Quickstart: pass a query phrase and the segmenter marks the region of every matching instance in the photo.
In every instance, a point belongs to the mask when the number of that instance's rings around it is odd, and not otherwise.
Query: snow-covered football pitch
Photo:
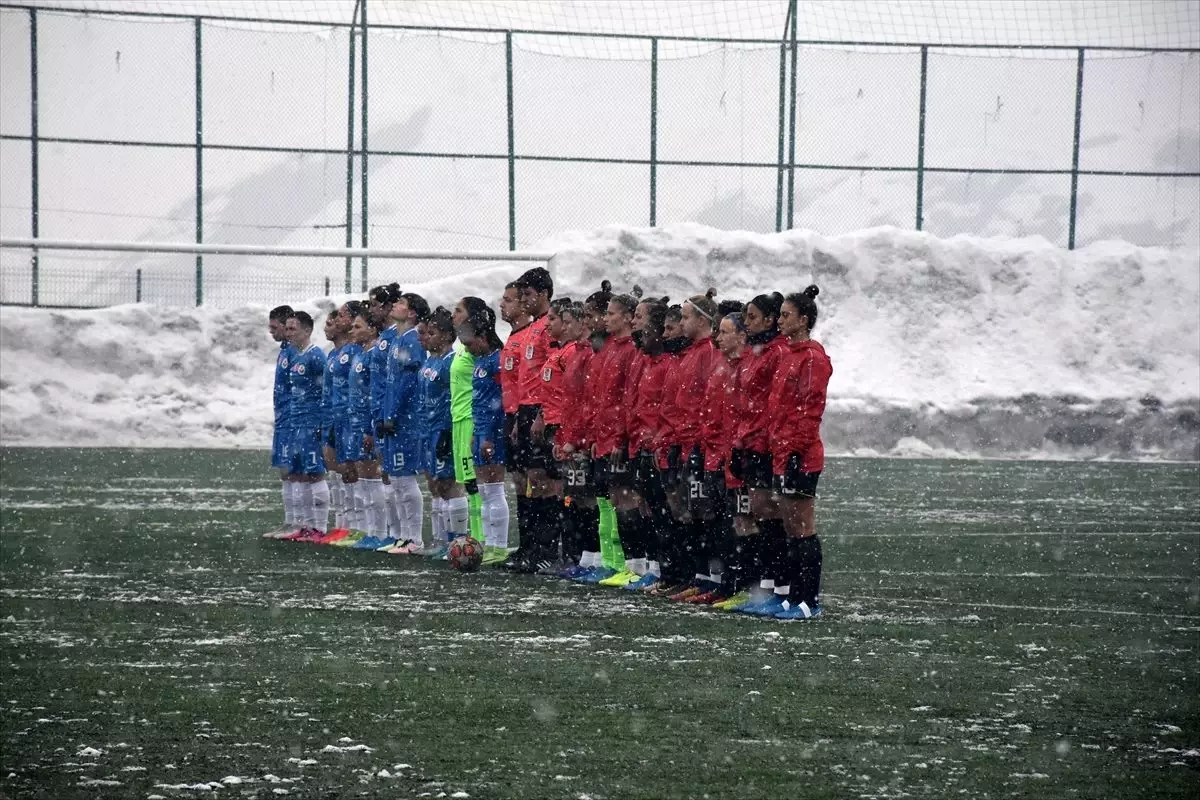
[[[580,798],[973,797],[1195,797],[1200,778],[1200,464],[1162,464],[831,459],[822,482],[819,517],[825,552],[825,618],[792,625],[691,608],[620,591],[489,572],[465,575],[417,557],[389,556],[259,539],[280,518],[278,485],[262,453],[203,450],[11,449],[0,451],[0,797],[363,797]]]

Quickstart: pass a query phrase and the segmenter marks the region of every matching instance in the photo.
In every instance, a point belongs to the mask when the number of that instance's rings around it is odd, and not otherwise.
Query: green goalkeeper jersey
[[[467,422],[472,421],[472,386],[475,357],[464,349],[457,351],[451,363],[450,369],[451,417],[452,423]]]

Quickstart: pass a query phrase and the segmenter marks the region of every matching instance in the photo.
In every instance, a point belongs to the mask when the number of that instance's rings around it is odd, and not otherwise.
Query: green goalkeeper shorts
[[[473,463],[472,443],[473,433],[473,420],[467,420],[452,423],[452,445],[455,468],[455,478],[457,482],[463,484],[476,478]]]

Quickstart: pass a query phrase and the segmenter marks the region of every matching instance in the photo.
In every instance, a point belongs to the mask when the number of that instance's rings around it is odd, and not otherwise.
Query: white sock
[[[649,573],[657,576],[661,576],[661,563],[655,560],[647,560],[647,573]]]
[[[310,485],[312,494],[312,501],[314,513],[314,523],[312,527],[322,532],[326,531],[328,526],[331,492],[328,484],[324,479]]]
[[[773,591],[775,587],[774,579],[766,578],[760,580],[760,588],[764,590]]]
[[[358,482],[364,485],[366,496],[366,534],[378,538],[382,538],[386,535],[388,520],[388,509],[387,496],[384,491],[384,486],[381,479],[377,478],[373,479],[363,478]]]
[[[445,512],[446,500],[434,496],[431,500],[431,512],[430,514],[433,542],[438,543],[445,541]]]
[[[315,511],[313,507],[313,484],[306,482],[296,482],[293,489],[294,497],[294,505],[298,523],[303,527],[314,527],[315,519]]]
[[[382,484],[385,495],[385,535],[391,538],[402,539],[401,532],[402,526],[398,499],[393,489],[397,478],[389,477],[389,482]]]
[[[286,513],[289,520],[288,525],[294,529],[301,529],[305,524],[305,522],[300,503],[300,484],[292,481],[287,481],[285,491]]]
[[[505,486],[503,482],[495,483],[479,483],[479,489],[482,501],[482,509],[483,525],[485,536],[485,545],[493,547],[507,547],[510,516],[510,511],[504,491]]]
[[[787,597],[790,593],[790,586],[774,586],[774,595],[780,596]]]
[[[423,541],[423,498],[415,476],[392,476],[391,481],[391,488],[399,519],[399,534],[396,538],[419,543]]]
[[[602,566],[602,560],[601,553],[594,551],[583,551],[579,560],[579,566],[589,568]]]
[[[293,519],[292,515],[291,494],[291,483],[285,480],[281,484],[282,499],[284,514],[284,527],[288,528],[292,526]]]
[[[345,528],[345,511],[344,486],[340,473],[330,471],[326,477],[330,495],[329,505],[333,514],[334,528]]]
[[[368,501],[366,487],[360,480],[345,486],[348,498],[349,517],[347,521],[347,527],[352,530],[359,531],[365,531],[367,527],[366,517]]]
[[[464,496],[452,498],[446,501],[448,518],[448,534],[465,535],[469,533],[469,513],[468,498]]]

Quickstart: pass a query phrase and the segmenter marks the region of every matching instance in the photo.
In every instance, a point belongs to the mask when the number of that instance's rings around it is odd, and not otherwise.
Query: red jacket
[[[774,463],[774,474],[783,475],[791,454],[801,455],[803,472],[816,472],[823,469],[823,444],[820,438],[820,426],[826,403],[827,389],[832,372],[831,362],[819,342],[810,339],[789,344],[773,381],[768,403],[769,444]]]
[[[631,372],[631,376],[637,376],[631,385],[634,396],[628,408],[627,425],[629,439],[628,454],[632,457],[643,451],[652,451],[658,430],[667,373],[675,359],[665,354],[648,355],[643,352],[639,354],[637,368]]]
[[[677,383],[669,421],[670,430],[666,444],[679,445],[685,458],[700,441],[701,411],[709,378],[720,357],[710,337],[706,337],[698,342],[694,342],[683,350],[678,366]]]
[[[522,349],[518,369],[518,404],[522,406],[535,406],[544,403],[543,392],[544,384],[542,370],[550,351],[551,340],[546,330],[548,313],[536,319],[523,329]]]
[[[585,341],[569,343],[570,352],[565,354],[564,372],[562,383],[560,413],[560,429],[556,436],[555,444],[561,447],[567,444],[573,445],[577,450],[582,448],[587,420],[586,384],[592,361],[595,355],[589,342]]]
[[[736,418],[736,430],[733,437],[736,446],[758,453],[769,453],[767,407],[773,379],[784,354],[787,350],[787,338],[781,335],[764,344],[746,348],[742,358],[742,365],[738,375]]]
[[[704,456],[704,469],[709,472],[718,471],[728,462],[737,423],[736,411],[737,389],[737,379],[745,357],[732,361],[720,355],[709,379],[701,411],[700,434],[700,443]]]
[[[524,351],[525,339],[530,328],[528,325],[519,329],[512,331],[501,349],[500,358],[500,379],[503,395],[503,409],[506,414],[516,413],[520,402],[520,386],[519,382],[521,357]]]
[[[543,365],[541,374],[542,386],[540,392],[543,419],[546,425],[561,425],[563,421],[563,409],[566,392],[566,377],[568,365],[571,361],[574,350],[579,347],[579,342],[569,342],[564,345],[552,343],[549,348],[547,357]]]
[[[663,358],[662,373],[662,395],[659,407],[652,446],[656,454],[656,462],[659,469],[668,469],[667,451],[673,443],[674,433],[673,421],[678,417],[675,408],[675,400],[682,377],[681,371],[682,351],[679,353],[665,354]]]
[[[633,386],[629,382],[630,367],[638,353],[631,337],[627,336],[610,336],[602,349],[594,358],[586,386],[590,422],[585,441],[595,445],[595,457],[606,457],[619,447],[624,447],[627,439],[624,408],[629,390]]]

